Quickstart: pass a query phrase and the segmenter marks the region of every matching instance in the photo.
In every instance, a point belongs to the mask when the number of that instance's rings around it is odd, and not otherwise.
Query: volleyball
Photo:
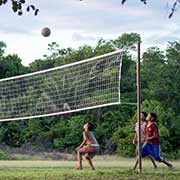
[[[46,27],[44,27],[41,31],[42,36],[46,37],[50,36],[51,32],[50,28]]]

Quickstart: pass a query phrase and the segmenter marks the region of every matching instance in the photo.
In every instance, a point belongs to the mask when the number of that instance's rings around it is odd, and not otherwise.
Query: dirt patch
[[[12,160],[16,160],[18,155],[27,156],[26,158],[28,158],[28,156],[30,160],[32,156],[32,159],[36,159],[35,157],[38,157],[42,159],[62,160],[76,161],[76,154],[74,153],[70,154],[61,152],[48,150],[48,151],[41,150],[39,147],[35,147],[29,144],[28,144],[21,147],[12,147],[5,145],[0,145],[0,150],[8,152],[11,155],[12,159]]]

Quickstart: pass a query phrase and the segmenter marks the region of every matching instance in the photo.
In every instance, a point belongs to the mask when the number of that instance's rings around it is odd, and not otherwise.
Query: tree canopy
[[[28,0],[4,0],[0,0],[0,6],[2,6],[8,4],[9,1],[10,1],[11,7],[14,13],[16,13],[20,16],[23,14],[24,10],[25,7],[26,9],[27,12],[34,11],[34,15],[36,16],[38,14],[39,10],[40,9],[36,8],[36,6],[32,4],[28,4],[27,1]]]
[[[23,15],[24,9],[28,12],[33,11],[35,16],[38,15],[39,9],[33,4],[29,4],[28,5],[27,0],[0,0],[0,6],[5,5],[10,1],[11,7],[14,13],[16,13],[20,16]],[[174,2],[171,8],[171,11],[169,15],[169,18],[171,18],[175,12],[179,3],[180,3],[180,0],[174,0]],[[147,4],[148,2],[148,0],[138,0],[142,3]],[[121,0],[121,4],[123,5],[129,0]],[[82,1],[84,0],[80,0],[78,1]]]
[[[169,18],[171,18],[175,12],[179,3],[180,3],[180,0],[174,0],[174,2],[171,8],[171,11],[169,15]],[[148,2],[148,0],[140,0],[142,3],[147,4]],[[126,3],[125,2],[129,1],[127,0],[121,0],[121,3],[122,5]]]
[[[134,125],[136,121],[136,106],[130,105],[124,104],[84,111],[67,115],[33,119],[14,122],[0,122],[0,143],[8,145],[12,147],[20,147],[29,144],[40,149],[56,150],[64,152],[72,152],[82,139],[82,131],[83,123],[92,120],[93,116],[97,116],[95,133],[101,146],[101,153],[118,153],[124,156],[134,156],[134,151],[135,147],[132,144],[132,139],[134,135]],[[143,53],[141,62],[142,96],[142,110],[149,112],[156,112],[158,116],[158,124],[160,131],[162,145],[162,149],[170,158],[178,158],[180,153],[180,115],[179,111],[180,107],[180,84],[179,55],[180,42],[174,41],[169,43],[166,49],[162,50],[157,47],[150,47]],[[50,55],[46,55],[43,59],[38,59],[33,62],[27,67],[23,66],[18,55],[5,55],[6,44],[3,42],[0,43],[0,69],[0,78],[3,78],[26,73],[33,72],[77,61],[113,51],[117,48],[129,45],[135,45],[140,39],[139,34],[133,33],[125,34],[113,40],[108,40],[100,39],[94,47],[86,45],[82,46],[77,49],[69,48],[63,49],[55,42],[49,44],[49,48]],[[121,85],[121,98],[122,102],[136,102],[136,64],[133,56],[129,50],[123,58]]]

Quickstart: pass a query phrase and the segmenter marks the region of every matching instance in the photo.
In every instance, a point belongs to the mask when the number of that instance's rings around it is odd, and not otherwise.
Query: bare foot
[[[168,168],[173,169],[173,165],[169,163],[168,162],[168,166],[167,164]]]
[[[76,170],[82,170],[82,168],[78,167],[76,167]]]

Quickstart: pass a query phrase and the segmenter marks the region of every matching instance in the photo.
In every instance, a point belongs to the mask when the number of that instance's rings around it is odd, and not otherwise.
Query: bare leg
[[[136,156],[136,160],[133,168],[135,170],[137,168],[138,162],[138,151],[135,152]]]
[[[163,158],[162,157],[161,162],[165,164],[169,167],[172,168],[174,166],[172,164],[168,162]]]
[[[149,156],[148,156],[151,161],[152,161],[154,168],[157,168],[157,166],[154,159],[150,154]]]
[[[92,170],[96,170],[95,169],[93,165],[92,160],[88,157],[86,157],[86,159]]]
[[[154,158],[150,155],[148,156],[151,161],[152,161],[154,168],[157,168],[157,166],[154,159]],[[136,151],[136,159],[133,169],[136,169],[138,164],[138,153]]]
[[[137,157],[133,168],[135,170],[137,167],[138,163],[138,159]]]
[[[78,150],[77,152],[77,161],[78,159],[77,164],[77,169],[82,170],[82,157],[80,156],[82,156]]]

